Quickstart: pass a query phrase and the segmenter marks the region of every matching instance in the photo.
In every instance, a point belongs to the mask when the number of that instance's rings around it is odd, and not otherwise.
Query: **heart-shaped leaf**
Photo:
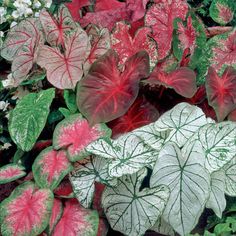
[[[128,9],[132,11],[131,20],[133,22],[137,21],[143,17],[144,17],[146,9],[146,6],[149,1],[150,0],[127,0],[126,2],[127,6],[127,10]]]
[[[171,225],[175,231],[181,235],[185,235],[191,232],[191,230],[195,227],[202,212],[204,210],[205,204],[210,194],[210,175],[204,167],[204,154],[202,150],[200,142],[195,142],[185,146],[181,151],[175,143],[169,142],[162,148],[153,171],[150,181],[150,186],[154,187],[161,184],[168,186],[170,190],[170,196],[163,214],[163,219]]]
[[[105,140],[101,139],[94,142],[87,146],[86,150],[92,154],[109,159],[108,169],[108,173],[110,177],[120,177],[126,174],[133,174],[141,169],[145,166],[152,166],[155,162],[156,158],[155,151],[151,148],[145,145],[142,140],[138,138],[138,137],[131,133],[131,134],[124,135],[115,140]]]
[[[109,130],[105,124],[98,124],[91,127],[86,119],[85,119],[79,114],[75,114],[68,117],[59,123],[57,125],[54,131],[53,138],[53,147],[57,150],[61,148],[67,148],[68,157],[70,161],[74,161],[82,159],[87,156],[87,152],[85,151],[85,147],[92,142],[102,137],[110,137],[111,133],[110,128]]]
[[[222,218],[222,213],[225,209],[226,205],[225,192],[225,174],[223,170],[218,170],[220,171],[213,172],[211,175],[211,189],[210,196],[206,204],[207,209],[208,208],[211,208],[214,212],[219,218]]]
[[[149,72],[149,61],[148,54],[144,51],[139,52],[130,58],[126,63],[123,73],[120,72],[117,67],[118,59],[117,55],[113,50],[109,50],[106,54],[98,59],[92,66],[87,76],[82,79],[79,83],[77,93],[77,102],[79,109],[91,123],[108,122],[121,116],[125,113],[135,100],[138,94],[140,79],[147,77]]]
[[[94,197],[95,185],[95,181],[101,182],[107,184],[105,185],[110,185],[112,180],[109,176],[108,173],[108,161],[103,158],[99,157],[90,157],[88,163],[79,165],[70,175],[70,180],[76,197],[80,203],[83,207],[87,208],[91,207],[92,202]],[[116,182],[112,183],[115,184]]]
[[[186,1],[182,0],[172,0],[168,1],[162,1],[155,4],[150,7],[146,13],[145,20],[145,25],[150,26],[152,29],[153,33],[153,37],[157,43],[158,51],[158,58],[159,60],[165,58],[169,53],[171,48],[172,38],[174,28],[173,25],[174,19],[178,17],[179,18],[183,20],[184,20],[188,11],[188,6]]]
[[[1,167],[0,168],[0,184],[4,184],[10,182],[11,182],[22,177],[26,175],[25,170],[24,172],[25,168],[24,167],[16,164],[7,164],[9,165],[5,165]]]
[[[71,31],[77,28],[77,27],[70,14],[69,10],[63,5],[62,4],[58,10],[58,12],[57,17],[53,18],[47,10],[43,9],[40,13],[40,14],[39,18],[46,36],[46,39],[48,43],[52,46],[56,46],[61,45],[65,46],[66,36]]]
[[[47,117],[49,113],[49,108],[55,95],[54,89],[48,89],[42,91],[38,93],[31,93],[25,96],[19,101],[14,109],[10,114],[9,123],[8,128],[9,126],[9,131],[12,139],[17,145],[20,149],[24,151],[28,151],[32,149],[35,143],[44,127],[46,123]]]
[[[111,226],[115,230],[117,230],[126,235],[135,236],[139,236],[144,235],[145,231],[153,226],[156,222],[159,217],[162,213],[169,196],[169,190],[165,185],[158,186],[154,188],[145,188],[140,191],[143,180],[147,173],[146,169],[143,169],[138,172],[132,175],[128,175],[124,176],[118,180],[118,185],[114,187],[106,187],[102,197],[102,202],[106,215]]]
[[[218,121],[223,121],[228,114],[236,108],[236,70],[231,67],[227,67],[224,72],[222,76],[223,77],[219,77],[214,68],[210,67],[208,71],[208,74],[206,78],[206,87],[207,95],[209,103],[214,109],[216,113]]]
[[[117,22],[115,27],[111,36],[112,44],[112,48],[118,53],[119,59],[119,64],[124,64],[127,60],[130,57],[142,50],[144,50],[149,54],[150,60],[150,65],[152,69],[156,64],[157,62],[157,53],[156,42],[150,37],[151,35],[151,28],[147,27],[138,28],[133,39],[129,33],[130,26],[126,24],[123,22]]]
[[[57,151],[52,148],[53,147],[49,147],[40,152],[40,153],[35,160],[32,167],[34,178],[38,186],[42,188],[49,188],[52,190],[56,188],[60,183],[62,180],[73,168],[68,159],[66,153],[66,151],[62,150]]]
[[[175,70],[169,73],[164,72],[160,71],[159,67],[156,67],[148,79],[143,82],[150,84],[151,85],[162,85],[168,88],[172,88],[179,94],[185,97],[190,98],[196,93],[197,89],[196,80],[196,76],[193,70],[190,69],[186,67],[182,67]]]
[[[177,143],[180,147],[184,145],[187,140],[202,126],[208,123],[208,122],[203,111],[199,108],[186,103],[181,103],[177,105],[174,108],[167,112],[162,115],[155,123],[155,128],[156,130],[161,132],[166,131],[170,131],[167,141],[173,141]]]
[[[50,83],[56,87],[60,89],[71,89],[75,88],[77,82],[82,78],[83,72],[82,65],[90,51],[90,46],[87,34],[82,28],[78,26],[76,31],[75,31],[65,38],[65,52],[63,55],[58,48],[53,48],[45,45],[41,47],[39,53],[38,57],[37,62],[40,66],[46,69],[47,73],[47,78]]]
[[[78,201],[74,199],[73,199],[66,201],[64,211],[62,216],[60,220],[56,226],[53,232],[52,236],[67,235],[80,236],[78,235],[89,236],[95,236],[97,235],[99,219],[98,214],[96,211],[85,209],[79,205]]]
[[[3,236],[16,235],[26,235],[24,236],[38,235],[45,229],[48,224],[50,216],[53,203],[53,196],[52,192],[48,189],[40,189],[38,190],[32,182],[26,182],[19,186],[11,193],[10,197],[1,202],[0,207],[1,232]]]

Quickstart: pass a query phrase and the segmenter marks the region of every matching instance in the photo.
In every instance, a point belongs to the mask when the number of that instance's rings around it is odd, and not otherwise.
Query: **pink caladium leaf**
[[[67,148],[68,158],[72,161],[76,161],[82,159],[88,155],[86,151],[85,152],[85,147],[92,142],[102,137],[110,137],[111,132],[105,124],[97,124],[91,127],[86,119],[84,119],[80,114],[76,114],[68,117],[59,123],[56,127],[54,131],[53,138],[53,145],[55,149]]]
[[[120,8],[125,7],[125,3],[121,2],[120,2],[117,0],[108,0],[110,1],[104,0],[96,0],[95,7],[95,12],[100,11],[108,10],[112,10]]]
[[[209,105],[213,107],[216,113],[218,121],[223,121],[228,114],[236,108],[236,70],[231,67],[227,67],[224,72],[221,78],[220,76],[219,76],[214,69],[215,68],[210,67],[208,73],[206,80],[206,88]]]
[[[122,116],[112,121],[108,124],[110,128],[111,127],[112,131],[112,135],[113,137],[117,137],[119,135],[124,133],[129,132],[135,129],[148,124],[152,122],[156,121],[159,116],[159,113],[156,108],[152,105],[143,97],[138,97],[133,104],[126,113]]]
[[[184,0],[169,0],[171,1],[162,0],[155,4],[150,7],[147,12],[145,18],[145,22],[146,26],[150,26],[152,28],[153,32],[153,37],[157,43],[158,49],[158,55],[159,59],[163,59],[164,58],[169,54],[171,47],[173,31],[174,27],[173,26],[174,19],[178,17],[179,18],[183,20],[184,20],[188,11],[188,6],[186,1]]]
[[[47,78],[50,83],[56,87],[60,89],[71,89],[75,88],[76,84],[81,78],[83,74],[82,64],[87,57],[90,50],[90,46],[87,34],[82,28],[78,27],[77,31],[73,32],[71,35],[66,37],[65,42],[65,51],[64,55],[60,52],[58,48],[54,48],[47,46],[42,46],[40,49],[38,58],[37,62],[39,65],[47,70]]]
[[[94,25],[89,25],[86,31],[90,39],[91,46],[91,50],[85,62],[83,67],[85,75],[86,74],[87,74],[91,66],[99,57],[103,55],[110,49],[111,45],[110,34],[107,28],[101,28]]]
[[[96,236],[98,230],[98,226],[99,220],[98,213],[95,211],[86,209],[80,206],[77,200],[75,199],[71,199],[67,201],[66,200],[64,211],[62,217],[56,226],[54,230],[52,235],[55,236],[62,236],[66,235],[75,236]]]
[[[126,1],[127,7],[127,8],[131,10],[132,11],[131,20],[133,22],[134,22],[142,18],[145,14],[146,10],[146,6],[149,0],[128,0]]]
[[[16,57],[18,53],[19,49],[21,49],[24,44],[30,39],[39,37],[39,33],[40,25],[37,19],[30,18],[25,20],[24,20],[12,28],[10,30],[7,35],[7,37],[1,49],[1,56],[7,60],[9,61],[13,61]]]
[[[3,184],[11,182],[22,177],[26,175],[25,168],[22,166],[15,164],[7,164],[7,165],[0,167],[0,184]]]
[[[172,88],[179,94],[185,97],[190,98],[194,95],[197,90],[196,80],[196,76],[194,72],[190,69],[186,67],[182,67],[175,70],[169,73],[164,72],[160,71],[158,67],[156,67],[156,68],[152,73],[149,78],[150,79],[143,81],[146,83],[153,85],[157,84],[158,85],[162,85],[168,88]]]
[[[17,187],[11,194],[8,198],[1,202],[0,207],[1,232],[3,236],[10,235],[23,235],[25,236],[38,235],[43,232],[48,225],[52,207],[53,203],[53,193],[48,189],[37,189],[34,183],[30,182],[25,182]]]
[[[118,57],[114,50],[109,50],[106,54],[98,59],[92,66],[87,76],[82,79],[78,85],[77,94],[77,102],[79,109],[83,115],[89,119],[90,123],[94,124],[102,122],[107,122],[122,116],[129,108],[133,103],[138,95],[140,79],[148,77],[149,71],[149,58],[147,52],[142,51],[129,58],[125,64],[124,70],[121,74],[117,67],[118,61]]]
[[[63,212],[63,206],[62,201],[56,198],[54,198],[52,210],[49,222],[49,225],[47,230],[49,234],[50,235],[51,235],[57,223],[58,223],[62,216]]]
[[[61,5],[58,11],[58,17],[54,17],[46,10],[45,9],[40,12],[40,16],[39,18],[46,36],[46,39],[48,43],[52,46],[65,45],[66,38],[66,34],[70,33],[70,31],[74,30],[77,28],[76,24],[73,20],[68,9],[63,5]]]
[[[62,180],[73,168],[69,161],[65,150],[61,150],[57,151],[52,148],[53,147],[49,147],[40,152],[40,153],[35,160],[32,167],[34,178],[38,186],[42,188],[49,188],[53,190],[59,185]]]
[[[73,198],[74,196],[73,190],[70,182],[68,179],[64,179],[60,184],[54,191],[54,195],[55,193],[58,197],[63,198]]]
[[[149,55],[151,68],[152,68],[156,65],[158,56],[157,53],[157,47],[156,42],[152,39],[150,38],[151,32],[151,28],[147,27],[143,27],[137,30],[133,39],[129,33],[130,26],[128,25],[124,22],[117,22],[114,30],[111,36],[112,43],[112,47],[118,54],[120,61],[119,59],[119,64],[124,64],[128,58],[132,56],[138,52],[142,50],[146,50],[146,51]]]

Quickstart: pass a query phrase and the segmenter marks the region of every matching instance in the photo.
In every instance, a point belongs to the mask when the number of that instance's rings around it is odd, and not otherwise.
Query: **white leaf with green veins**
[[[162,218],[159,218],[157,222],[156,221],[155,225],[150,229],[160,234],[165,235],[171,236],[175,236],[175,233],[172,227],[161,217]]]
[[[210,196],[206,204],[206,207],[212,209],[219,218],[223,217],[222,216],[222,213],[225,209],[226,205],[225,192],[225,175],[223,170],[218,170],[220,171],[213,172],[211,175],[211,191]]]
[[[99,157],[90,157],[88,162],[84,164],[79,165],[74,171],[72,171],[69,177],[72,185],[73,191],[74,192],[76,197],[80,203],[83,207],[87,208],[91,207],[92,202],[93,200],[95,188],[95,181],[100,182],[107,185],[114,184],[116,184],[116,181],[114,180],[109,179],[107,171],[108,167],[107,166],[107,160],[103,158]]]
[[[144,234],[146,230],[150,229],[156,222],[161,215],[164,209],[167,200],[169,196],[169,190],[166,186],[162,185],[158,186],[154,188],[145,188],[140,191],[143,180],[147,173],[146,169],[143,169],[138,172],[132,175],[127,175],[122,177],[118,179],[118,185],[114,187],[106,187],[103,193],[102,200],[102,204],[107,218],[112,228],[126,235],[133,236],[139,236]]]
[[[210,175],[204,167],[204,155],[200,143],[196,141],[195,143],[186,144],[181,151],[175,143],[168,142],[163,148],[160,153],[157,161],[153,170],[153,173],[150,180],[150,186],[154,187],[161,184],[167,185],[170,190],[170,196],[163,214],[163,219],[173,227],[173,229],[181,235],[185,235],[191,232],[197,223],[201,214],[204,209],[205,205],[210,193]]]
[[[120,177],[126,174],[133,174],[141,169],[146,166],[153,166],[157,157],[157,153],[155,156],[155,151],[150,147],[144,144],[142,140],[135,135],[131,133],[131,134],[124,135],[115,140],[110,140],[100,139],[94,142],[87,146],[86,150],[91,153],[91,154],[110,159],[108,166],[108,172],[111,177]]]
[[[166,141],[172,141],[178,144],[179,147],[182,147],[191,136],[202,126],[208,123],[208,121],[204,113],[201,109],[196,106],[191,105],[187,103],[181,103],[177,105],[172,109],[162,115],[155,123],[155,128],[156,130],[161,132],[165,131],[169,131],[170,133]]]

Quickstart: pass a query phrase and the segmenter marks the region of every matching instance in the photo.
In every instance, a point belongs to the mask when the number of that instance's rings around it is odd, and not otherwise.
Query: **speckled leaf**
[[[103,194],[102,198],[102,202],[105,212],[107,218],[112,228],[126,235],[135,236],[139,236],[144,235],[145,231],[153,226],[156,222],[159,217],[162,213],[169,196],[169,189],[165,186],[161,185],[154,188],[145,188],[140,191],[143,180],[147,173],[146,169],[143,169],[138,172],[132,175],[128,175],[124,176],[118,180],[118,185],[114,187],[106,187]]]
[[[55,95],[54,89],[48,89],[42,91],[38,93],[31,93],[25,96],[19,101],[14,109],[10,114],[9,123],[8,127],[12,139],[17,145],[20,148],[24,151],[28,151],[32,149],[35,143],[44,127],[46,123],[47,117],[49,113],[49,108]]]
[[[141,169],[145,166],[152,166],[155,162],[156,158],[155,151],[151,148],[145,145],[142,140],[135,135],[131,133],[131,134],[124,135],[115,140],[105,140],[101,139],[94,142],[87,146],[86,150],[92,154],[95,155],[109,159],[108,169],[108,173],[110,177],[120,177],[126,174],[133,174]]]
[[[201,109],[196,106],[193,106],[187,103],[180,103],[173,108],[169,111],[163,114],[155,123],[155,128],[156,130],[161,132],[166,131],[170,131],[167,141],[172,141],[176,142],[179,146],[179,147],[183,146],[188,139],[202,126],[208,123],[205,115]]]
[[[52,190],[53,190],[59,185],[62,180],[73,168],[69,161],[65,150],[61,150],[57,151],[52,148],[53,147],[49,147],[40,152],[40,153],[36,158],[34,162],[32,167],[34,178],[38,186],[42,188],[48,188]]]
[[[73,236],[95,236],[97,235],[99,219],[98,214],[96,211],[85,209],[79,205],[78,201],[74,199],[73,199],[66,201],[64,211],[62,216],[60,220],[56,226],[53,232],[52,236],[66,236],[64,235]]]
[[[236,4],[234,1],[228,0],[213,0],[209,9],[209,12],[212,19],[216,22],[222,25],[224,25],[228,23],[233,19],[236,8]]]
[[[205,204],[209,197],[210,193],[210,175],[204,167],[204,154],[202,150],[200,142],[195,142],[185,146],[181,151],[175,143],[168,142],[163,148],[160,153],[152,174],[150,181],[150,186],[154,187],[161,184],[168,186],[170,190],[170,196],[163,214],[162,216],[164,220],[170,224],[176,232],[183,236],[191,232],[191,231],[198,222],[199,218],[205,207]]]
[[[28,236],[34,235],[38,235],[43,232],[47,225],[49,221],[50,216],[53,203],[53,195],[51,191],[47,189],[37,189],[32,182],[25,182],[17,187],[11,194],[8,198],[1,202],[0,207],[1,232],[3,236],[21,235]]]
[[[0,168],[0,184],[4,184],[10,182],[11,182],[22,177],[26,175],[25,168],[22,166],[15,164],[8,164],[1,167]]]
[[[211,189],[210,196],[206,204],[206,207],[212,209],[217,216],[217,217],[222,218],[222,213],[225,209],[226,205],[225,192],[225,174],[223,170],[218,170],[220,171],[213,172],[211,175]]]
[[[138,52],[142,50],[145,50],[149,55],[151,68],[152,68],[156,65],[157,61],[157,46],[155,41],[150,37],[151,35],[151,28],[147,27],[138,28],[133,39],[129,33],[130,26],[128,25],[124,22],[117,22],[115,27],[111,35],[112,47],[118,54],[119,58],[119,64],[122,65],[125,63],[128,58],[132,56]]]
[[[108,161],[105,159],[101,157],[90,157],[88,163],[79,165],[70,175],[70,180],[76,197],[80,203],[83,207],[87,208],[91,207],[94,196],[95,186],[95,181],[105,183],[106,185],[110,185],[110,181],[112,181],[112,180],[108,175]]]
[[[105,124],[97,124],[91,127],[86,119],[85,119],[79,114],[75,114],[65,118],[62,122],[58,123],[54,131],[53,138],[53,147],[56,149],[67,148],[67,151],[69,160],[74,161],[82,159],[87,156],[87,152],[85,151],[85,147],[92,142],[102,137],[110,137],[111,133],[110,128],[109,130]]]

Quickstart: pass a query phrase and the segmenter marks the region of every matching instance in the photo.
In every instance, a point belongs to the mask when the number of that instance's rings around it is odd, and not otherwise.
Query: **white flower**
[[[11,29],[13,27],[18,24],[17,23],[16,21],[13,21],[10,26]]]
[[[41,3],[37,0],[35,0],[33,4],[34,8],[38,9],[39,8],[41,7]]]
[[[11,73],[7,76],[7,79],[6,80],[2,80],[2,84],[4,88],[7,88],[14,87],[14,80]]]
[[[4,7],[0,7],[0,24],[4,23],[5,21],[6,23],[6,19],[5,16],[7,12],[7,11]]]
[[[3,147],[2,145],[0,149],[2,150],[6,150],[10,148],[9,147],[13,146],[9,143],[4,143]]]
[[[0,31],[0,38],[3,38],[4,36],[4,32],[2,31]]]
[[[50,8],[52,3],[52,0],[46,0],[45,2],[45,6],[46,8]]]
[[[6,111],[8,106],[9,106],[9,104],[6,100],[6,102],[4,101],[0,101],[0,110]]]

